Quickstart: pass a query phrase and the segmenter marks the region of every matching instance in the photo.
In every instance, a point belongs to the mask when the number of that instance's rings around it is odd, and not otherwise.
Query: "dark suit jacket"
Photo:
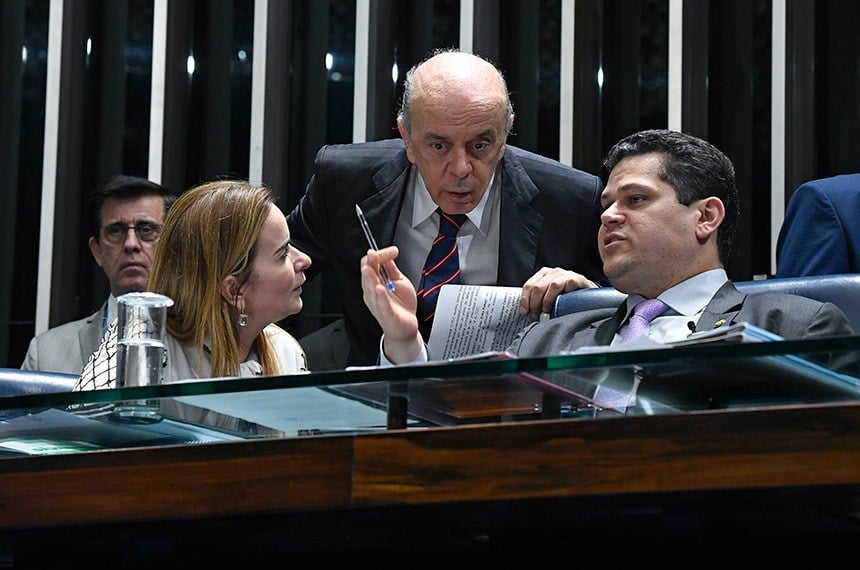
[[[856,220],[860,213],[860,173],[810,181],[800,186],[791,197],[777,243],[777,277],[854,273],[860,272],[860,223]]]
[[[346,332],[349,339],[348,365],[367,365],[376,363],[381,329],[363,302],[360,281],[360,261],[368,247],[355,213],[355,203],[362,208],[380,248],[392,245],[410,168],[402,140],[393,139],[378,142],[325,146],[317,154],[313,176],[302,199],[287,218],[293,244],[310,255],[313,264],[307,273],[308,279],[329,268],[335,273],[342,298]],[[497,286],[520,286],[542,266],[561,267],[578,272],[599,283],[605,283],[596,243],[596,237],[601,209],[599,200],[602,184],[599,178],[509,145],[503,158],[501,171],[500,256]]]
[[[831,303],[824,303],[797,295],[777,294],[765,294],[743,295],[730,281],[720,288],[706,307],[695,328],[700,331],[711,330],[720,320],[724,321],[722,327],[741,322],[747,322],[789,339],[817,336],[853,335],[850,324],[840,309]],[[571,314],[531,325],[517,337],[509,350],[523,357],[549,355],[586,346],[598,346],[610,344],[626,313],[623,305],[617,309],[601,309]]]

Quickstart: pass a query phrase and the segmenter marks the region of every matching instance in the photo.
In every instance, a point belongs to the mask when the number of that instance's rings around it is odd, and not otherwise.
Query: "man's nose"
[[[452,159],[450,163],[449,169],[452,174],[459,178],[464,178],[472,173],[473,169],[471,159],[466,149],[459,149],[454,151]]]
[[[614,203],[604,209],[600,217],[602,225],[607,225],[620,222],[622,218],[622,214],[621,213]]]
[[[128,227],[126,233],[124,243],[124,247],[128,249],[141,249],[142,243],[134,227]]]

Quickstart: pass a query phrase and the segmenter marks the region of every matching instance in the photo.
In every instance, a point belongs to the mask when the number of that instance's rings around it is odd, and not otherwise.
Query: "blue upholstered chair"
[[[0,368],[0,397],[31,394],[58,392],[71,391],[78,379],[78,375],[50,372],[23,370],[15,368]]]
[[[795,294],[825,302],[831,302],[842,309],[855,331],[860,331],[860,274],[843,274],[839,275],[827,275],[734,282],[738,290],[746,294],[761,293],[782,293]],[[552,317],[593,309],[617,307],[627,296],[611,287],[577,290],[560,295],[556,301]]]

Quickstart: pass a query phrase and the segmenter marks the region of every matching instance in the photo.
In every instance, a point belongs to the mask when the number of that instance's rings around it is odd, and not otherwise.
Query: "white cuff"
[[[402,363],[399,365],[408,365],[425,363],[429,361],[426,344],[422,343],[421,350],[415,359],[409,362]],[[379,366],[396,366],[399,364],[395,364],[388,360],[384,353],[383,348],[384,334],[380,337],[379,348],[379,356],[378,360]]]

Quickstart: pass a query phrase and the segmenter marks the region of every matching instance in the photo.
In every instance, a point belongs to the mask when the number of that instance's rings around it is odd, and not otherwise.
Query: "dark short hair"
[[[739,223],[740,211],[733,164],[722,152],[709,142],[684,133],[668,130],[645,130],[625,137],[611,148],[603,164],[609,174],[619,162],[629,157],[655,153],[664,157],[657,176],[674,188],[679,202],[687,206],[697,200],[715,196],[723,202],[725,209],[725,218],[718,230],[717,240],[720,260],[725,264],[731,254],[733,240]]]
[[[144,178],[125,175],[117,175],[109,180],[90,195],[88,202],[88,210],[91,223],[91,235],[99,242],[101,223],[101,211],[105,201],[112,198],[121,199],[137,198],[143,196],[154,195],[162,197],[164,201],[165,215],[176,198],[166,187]]]

